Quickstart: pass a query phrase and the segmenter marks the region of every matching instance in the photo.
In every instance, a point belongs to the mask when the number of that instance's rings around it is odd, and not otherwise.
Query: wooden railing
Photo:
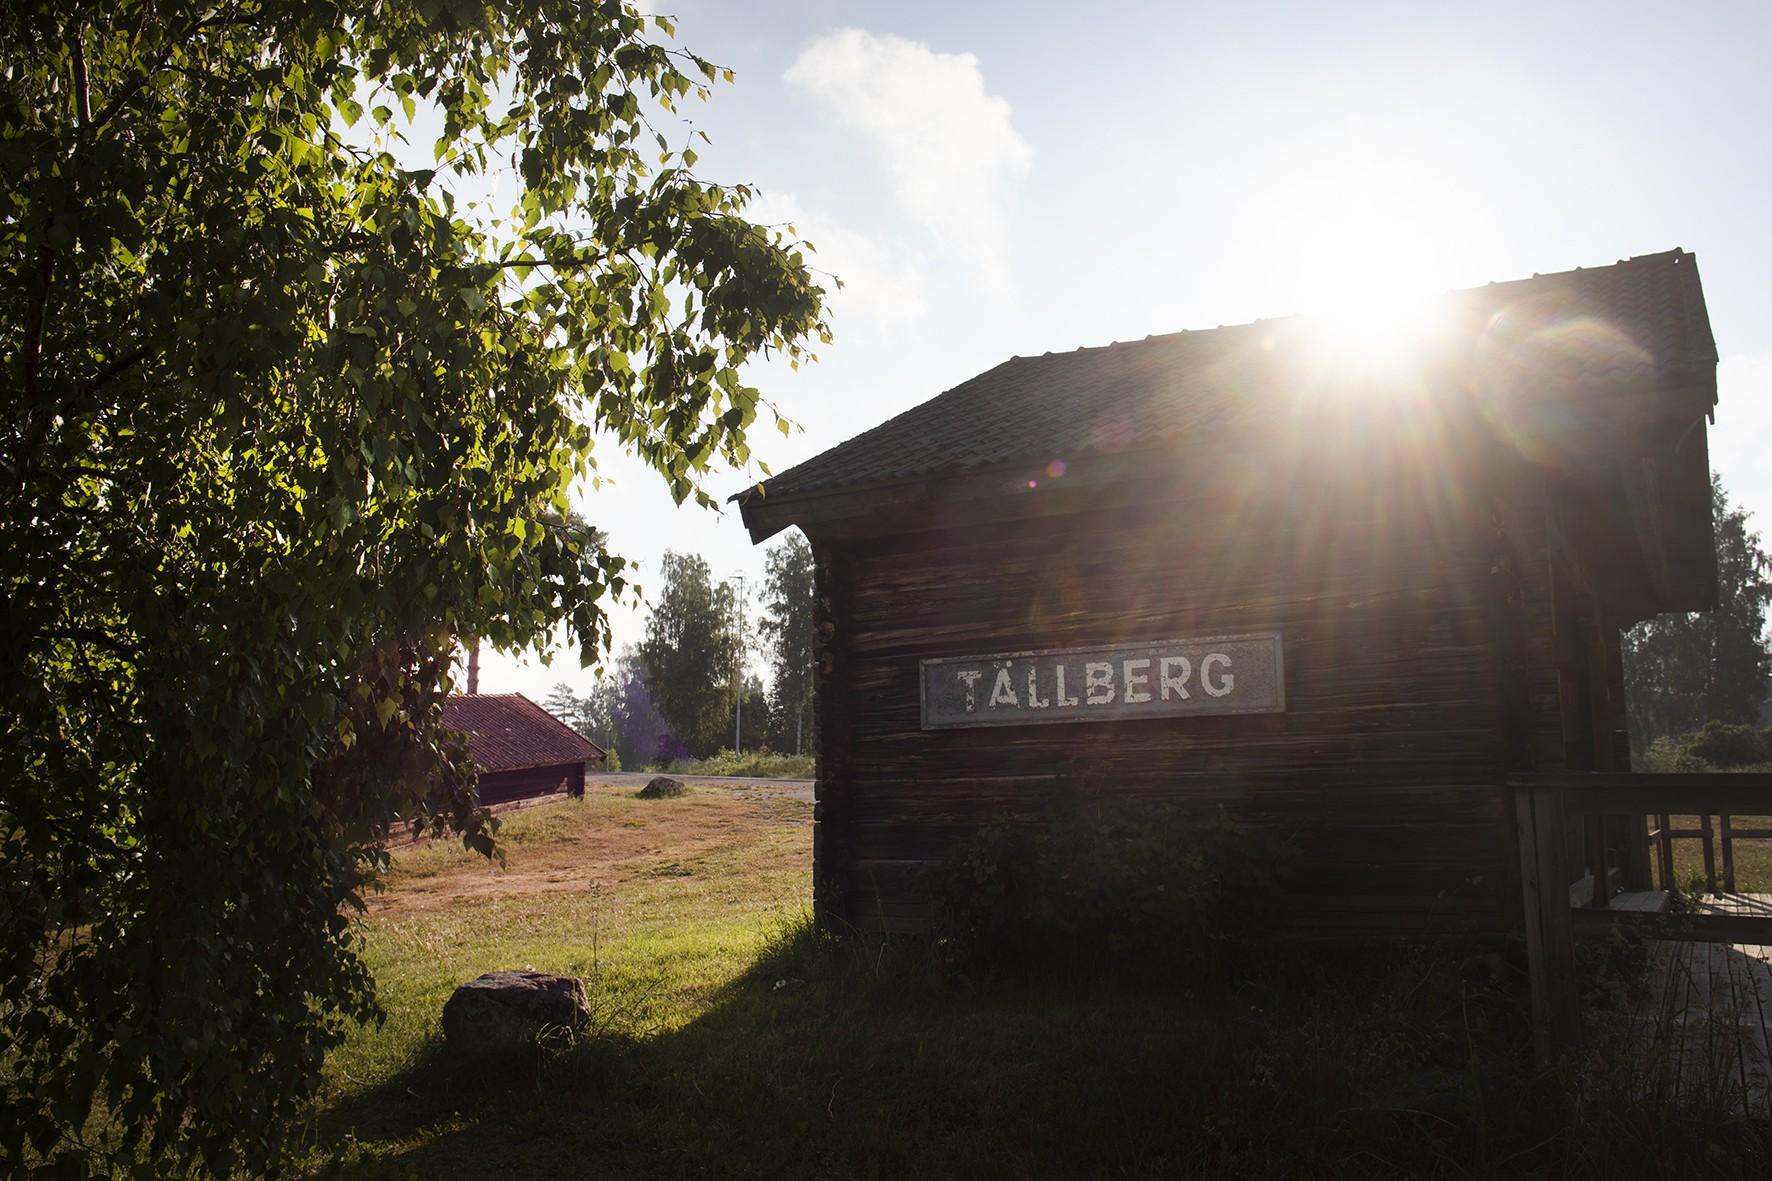
[[[1673,828],[1670,814],[1659,814],[1653,817],[1656,826],[1648,833],[1649,845],[1653,853],[1661,888],[1670,890],[1678,887],[1674,863],[1673,842],[1679,838],[1701,841],[1706,889],[1711,894],[1737,892],[1734,842],[1738,839],[1772,840],[1772,828],[1736,826],[1730,813],[1716,814],[1717,826],[1713,831],[1711,814],[1699,814],[1697,828]],[[1719,852],[1721,875],[1719,883]]]
[[[1690,835],[1702,836],[1711,815],[1772,815],[1772,775],[1752,773],[1643,773],[1569,772],[1510,777],[1519,837],[1525,925],[1536,1044],[1541,1061],[1553,1058],[1580,1043],[1580,1025],[1574,947],[1575,936],[1630,927],[1657,938],[1772,944],[1772,917],[1729,914],[1664,914],[1612,909],[1604,842],[1590,837],[1584,846],[1586,866],[1570,864],[1568,819],[1614,815],[1657,818],[1657,849],[1664,886],[1675,882],[1670,841]],[[1723,861],[1726,888],[1734,886],[1733,838],[1771,834],[1772,830],[1730,828]],[[1594,885],[1589,906],[1571,906],[1569,884],[1582,876],[1578,869],[1590,869]],[[1673,830],[1667,819],[1675,814],[1706,817],[1703,829]],[[1707,841],[1706,873],[1715,888],[1715,861]]]

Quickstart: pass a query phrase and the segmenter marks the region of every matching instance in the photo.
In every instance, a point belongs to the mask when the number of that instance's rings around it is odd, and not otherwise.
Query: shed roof
[[[795,499],[1030,460],[1067,459],[1172,443],[1209,427],[1224,426],[1320,377],[1322,335],[1306,317],[1292,317],[1031,357],[1015,357],[734,497],[748,509],[770,499]],[[1420,345],[1422,366],[1439,384],[1540,397],[1574,397],[1708,384],[1714,404],[1715,348],[1693,254],[1677,249],[1604,266],[1543,275],[1430,297],[1438,330]]]
[[[522,694],[453,695],[444,701],[443,718],[445,726],[468,733],[470,753],[481,771],[494,772],[603,760],[606,752]]]

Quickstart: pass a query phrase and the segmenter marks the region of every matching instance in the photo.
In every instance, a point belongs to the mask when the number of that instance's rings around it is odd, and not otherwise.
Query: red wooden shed
[[[444,724],[469,735],[470,753],[480,770],[479,790],[481,803],[494,804],[566,791],[575,796],[583,794],[587,765],[604,761],[605,751],[522,694],[460,694],[445,701]]]

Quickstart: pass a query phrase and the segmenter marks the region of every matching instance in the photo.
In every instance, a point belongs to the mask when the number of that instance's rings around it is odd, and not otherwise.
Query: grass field
[[[1733,842],[1737,891],[1745,893],[1772,893],[1772,840],[1737,839]],[[1703,844],[1699,839],[1677,839],[1674,843],[1675,874],[1682,888],[1697,892],[1704,875]],[[1740,816],[1731,818],[1734,827],[1772,830],[1772,816]],[[1700,825],[1698,816],[1672,816],[1670,820],[1675,829],[1696,829]],[[1722,873],[1722,852],[1719,840],[1712,847],[1720,884]],[[1713,816],[1710,821],[1713,833],[1720,832],[1718,817]]]
[[[344,1178],[770,1177],[1509,1177],[1752,1176],[1768,1167],[1768,1132],[1727,1107],[1670,1108],[1632,1071],[1531,1072],[1523,992],[1515,977],[1493,982],[1446,953],[1273,954],[1217,981],[972,979],[918,944],[832,944],[809,929],[810,805],[782,795],[708,790],[657,803],[595,787],[583,802],[562,801],[514,816],[504,830],[509,864],[502,871],[440,843],[405,849],[366,923],[368,950],[390,1016],[382,1028],[361,1030],[329,1059],[327,1093],[309,1131],[313,1169],[335,1155]],[[438,1013],[453,986],[488,969],[527,966],[585,976],[598,1013],[594,1031],[515,1076],[480,1080],[462,1073],[439,1043]]]

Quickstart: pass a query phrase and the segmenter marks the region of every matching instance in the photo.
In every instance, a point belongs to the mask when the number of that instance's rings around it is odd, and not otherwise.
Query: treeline
[[[1768,724],[1767,704],[1772,672],[1772,647],[1767,634],[1767,607],[1772,598],[1772,567],[1758,534],[1748,529],[1748,512],[1731,504],[1719,479],[1712,477],[1713,530],[1718,574],[1718,603],[1713,611],[1661,615],[1626,630],[1623,639],[1627,707],[1633,745],[1638,755],[1652,753],[1657,766],[1673,754],[1714,766],[1752,765],[1772,758],[1761,729]]]
[[[722,750],[804,753],[812,746],[813,566],[810,546],[796,530],[767,551],[763,583],[752,607],[751,592],[739,579],[715,581],[704,558],[666,551],[660,570],[661,583],[641,643],[628,646],[586,696],[561,683],[546,700],[544,706],[611,753],[611,767],[641,768],[712,756]],[[760,651],[769,669],[769,683],[747,668],[749,655]]]

